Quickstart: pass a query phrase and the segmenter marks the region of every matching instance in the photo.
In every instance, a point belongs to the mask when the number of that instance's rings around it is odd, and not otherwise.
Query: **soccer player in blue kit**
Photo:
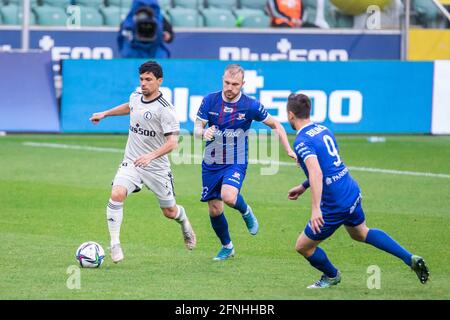
[[[329,237],[343,224],[352,239],[370,244],[399,258],[415,271],[421,283],[425,284],[429,276],[429,271],[423,258],[409,252],[383,231],[378,229],[369,229],[365,223],[365,217],[361,203],[361,191],[356,181],[352,178],[339,153],[339,149],[335,138],[332,132],[324,126],[313,123],[310,119],[311,103],[309,98],[302,94],[291,94],[288,99],[287,108],[289,122],[297,134],[293,145],[300,165],[308,179],[304,182],[288,191],[288,198],[295,201],[310,186],[311,190],[312,210],[311,219],[297,240],[296,250],[308,260],[311,265],[323,273],[322,278],[307,288],[324,288],[338,284],[341,280],[341,274],[328,259],[326,253],[318,246],[321,242]]]
[[[222,78],[224,90],[207,95],[203,100],[197,114],[194,133],[195,137],[207,139],[202,167],[202,182],[203,186],[201,198],[201,202],[208,202],[208,206],[211,224],[222,245],[220,250],[213,260],[220,261],[234,256],[235,250],[229,234],[228,225],[224,212],[224,203],[240,212],[250,234],[254,235],[258,232],[259,224],[251,208],[246,202],[240,192],[246,173],[248,162],[248,131],[253,120],[262,122],[277,132],[281,143],[289,156],[295,159],[295,154],[291,148],[284,129],[278,121],[270,116],[262,104],[256,100],[242,93],[241,89],[244,84],[244,71],[242,67],[233,63],[226,67]]]

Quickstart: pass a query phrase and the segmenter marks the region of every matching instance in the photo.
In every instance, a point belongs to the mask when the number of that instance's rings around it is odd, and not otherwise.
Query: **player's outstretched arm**
[[[320,233],[320,227],[322,227],[324,223],[320,207],[323,184],[322,180],[323,178],[323,174],[320,165],[316,156],[311,156],[305,159],[305,164],[307,168],[309,175],[309,180],[311,191],[312,208],[311,219],[311,228],[314,234],[316,233]]]
[[[166,142],[159,148],[147,154],[145,154],[136,159],[134,163],[136,167],[144,167],[149,165],[151,161],[167,154],[171,152],[178,147],[178,136],[179,138],[178,132],[174,133],[166,134]]]
[[[285,129],[283,127],[278,120],[275,119],[271,116],[269,116],[263,123],[270,127],[271,128],[278,134],[280,141],[289,157],[296,160],[297,158],[296,154],[295,153],[290,146]]]
[[[130,110],[129,103],[125,103],[111,109],[105,111],[92,114],[91,118],[89,119],[93,124],[97,124],[103,119],[109,116],[111,116],[126,115],[130,113]]]

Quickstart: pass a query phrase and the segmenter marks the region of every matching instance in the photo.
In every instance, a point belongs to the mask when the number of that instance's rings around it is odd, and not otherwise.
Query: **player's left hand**
[[[138,159],[137,159],[134,161],[134,165],[137,167],[144,167],[148,166],[153,159],[153,155],[151,153],[140,156]]]
[[[297,160],[297,156],[296,154],[293,150],[289,150],[288,152],[288,156],[293,159],[296,160]]]
[[[303,194],[304,193],[306,189],[301,185],[294,187],[289,190],[288,193],[288,199],[293,200],[297,200],[299,196]]]

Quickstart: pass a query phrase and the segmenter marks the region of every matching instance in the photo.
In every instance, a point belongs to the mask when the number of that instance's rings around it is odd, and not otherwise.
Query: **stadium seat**
[[[132,4],[133,0],[107,0],[107,5],[110,6],[115,6],[123,8],[130,9]]]
[[[203,22],[203,17],[199,14],[197,10],[186,8],[179,8],[175,7],[168,11],[168,16],[170,20],[173,27],[203,27],[204,23]]]
[[[208,8],[215,8],[232,10],[237,8],[237,1],[235,0],[206,0],[205,2]]]
[[[32,9],[36,15],[37,25],[55,26],[62,26],[66,25],[67,17],[65,9],[58,7],[47,6],[38,6]]]
[[[98,9],[101,7],[104,7],[105,3],[104,0],[75,0],[74,3],[83,7],[92,7]]]
[[[304,0],[302,1],[304,13],[303,11],[303,15],[304,27],[311,27],[326,28],[335,27],[339,20],[339,26],[350,23],[349,21],[344,13],[338,12],[338,10],[335,6],[331,4],[330,0],[324,0],[324,4],[323,19],[322,19],[320,14],[318,14],[317,9],[317,0]],[[353,17],[351,17],[351,23],[353,26]]]
[[[49,6],[62,8],[65,10],[70,4],[71,6],[71,0],[42,0],[43,6]]]
[[[90,7],[80,6],[81,22],[81,26],[101,26],[104,24],[103,17],[100,13],[96,8]]]
[[[20,7],[23,1],[24,0],[3,0],[3,2],[5,5],[12,4],[16,5]],[[38,0],[30,0],[30,3],[31,7],[34,7],[38,5]]]
[[[267,15],[261,14],[263,15],[259,14],[253,15],[255,14],[252,14],[244,16],[239,16],[239,26],[245,28],[266,28],[270,27],[270,19]]]
[[[21,7],[11,4],[3,6],[0,7],[0,17],[2,20],[1,24],[8,25],[18,25],[22,24],[22,20],[23,14],[21,8]],[[32,11],[30,14],[30,22],[31,26],[36,24],[36,20],[35,16]]]
[[[225,28],[232,28],[236,27],[236,19],[230,10],[213,8],[211,9],[205,9],[201,10],[202,15],[203,15],[206,27]]]
[[[240,8],[243,9],[251,9],[256,10],[265,11],[266,1],[264,0],[240,0]]]
[[[425,0],[413,0],[411,3],[411,7],[416,16],[416,21],[421,25],[426,28],[438,28],[440,23],[442,22],[441,16],[439,10],[435,4],[431,1]]]
[[[159,0],[159,3],[162,10],[167,10],[171,8],[172,6],[172,0]]]
[[[107,26],[119,26],[121,22],[122,22],[126,15],[125,10],[123,10],[119,7],[110,5],[110,6],[105,7],[101,7],[99,10],[100,12],[103,16],[104,24]]]
[[[194,9],[198,9],[203,8],[203,0],[173,0],[173,3],[174,7],[187,8]]]

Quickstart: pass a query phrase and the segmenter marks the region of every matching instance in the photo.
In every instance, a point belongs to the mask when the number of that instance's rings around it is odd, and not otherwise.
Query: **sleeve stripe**
[[[309,154],[311,155],[308,155],[304,158],[303,159],[304,163],[306,160],[307,159],[310,157],[316,157],[317,159],[317,155],[315,154]]]
[[[270,116],[270,114],[268,113],[264,120],[260,121],[263,122],[265,122],[267,119],[268,121],[268,119]]]
[[[200,117],[197,115],[197,119],[199,119],[203,121],[208,122],[209,120],[204,119]]]

